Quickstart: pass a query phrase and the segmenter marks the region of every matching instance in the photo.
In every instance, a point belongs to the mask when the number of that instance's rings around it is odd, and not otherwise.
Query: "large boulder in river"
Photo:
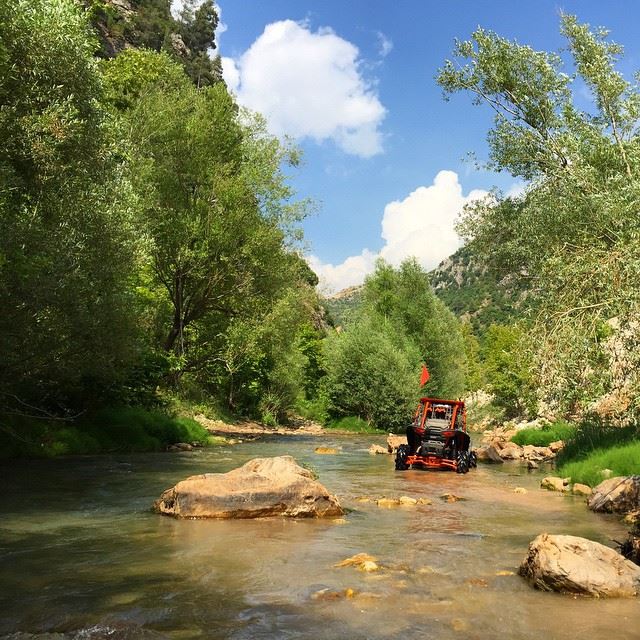
[[[640,475],[633,476],[615,477],[603,481],[593,489],[593,493],[588,502],[588,505],[591,510],[599,512],[618,513],[625,513],[640,509]]]
[[[528,554],[520,566],[519,573],[532,583],[534,587],[543,590],[588,595],[599,597],[634,596],[640,592],[640,567],[625,558],[616,551],[599,543],[575,536],[541,534],[530,543]]]
[[[251,518],[271,516],[310,517],[340,516],[344,513],[336,497],[329,494],[326,488],[314,479],[312,472],[298,465],[290,455],[271,458],[257,458],[227,473],[211,473],[189,477],[164,492],[154,504],[154,509],[159,513],[181,518]]]

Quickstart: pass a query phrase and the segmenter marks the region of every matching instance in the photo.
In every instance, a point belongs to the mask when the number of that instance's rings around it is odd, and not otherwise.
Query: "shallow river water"
[[[534,591],[516,573],[530,540],[542,532],[580,535],[607,544],[624,536],[625,527],[614,517],[591,514],[581,499],[538,490],[541,472],[530,473],[516,465],[482,466],[464,476],[443,472],[394,472],[391,456],[369,456],[366,447],[382,438],[334,436],[320,440],[312,437],[283,437],[188,453],[124,455],[7,463],[2,466],[3,499],[0,508],[0,635],[21,638],[25,634],[72,638],[358,639],[394,638],[524,640],[605,639],[640,640],[640,600],[595,600]],[[190,474],[228,471],[252,457],[286,454],[318,471],[319,479],[351,511],[341,520],[180,521],[150,513],[150,506],[163,490]],[[334,568],[336,562],[362,551],[375,556],[383,569],[370,575],[352,568]],[[431,498],[434,504],[383,509],[358,497],[406,496]],[[353,598],[321,599],[316,594],[326,588],[325,594],[353,589]],[[320,444],[341,447],[339,455],[316,455],[313,449]],[[467,499],[456,503],[444,503],[438,496],[450,492]],[[526,494],[513,493],[518,486],[528,489]]]

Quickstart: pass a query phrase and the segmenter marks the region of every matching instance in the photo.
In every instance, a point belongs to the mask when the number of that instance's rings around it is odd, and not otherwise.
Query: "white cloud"
[[[385,58],[393,49],[393,43],[391,39],[383,33],[377,30],[376,34],[378,39],[378,51],[381,58]]]
[[[316,273],[319,277],[320,281],[319,288],[329,294],[347,287],[361,284],[367,275],[373,271],[377,255],[365,248],[360,255],[348,257],[343,263],[336,265],[325,263],[315,256],[309,256],[307,260],[310,266]]]
[[[366,275],[372,272],[378,256],[396,267],[407,257],[415,257],[424,269],[432,269],[458,249],[463,244],[453,227],[465,204],[486,196],[488,192],[483,190],[473,190],[465,196],[456,172],[444,170],[438,173],[430,186],[417,188],[402,201],[393,201],[385,206],[381,224],[384,243],[379,255],[365,248],[360,255],[348,257],[343,263],[336,265],[324,263],[315,256],[309,258],[310,267],[319,275],[321,286],[326,291],[335,291],[363,282]]]
[[[310,138],[318,142],[331,140],[348,153],[368,158],[382,151],[382,138],[380,127],[386,111],[378,98],[374,86],[361,75],[359,52],[356,46],[338,36],[329,28],[322,28],[313,33],[306,25],[289,20],[270,23],[247,51],[237,58],[222,58],[223,72],[228,85],[236,94],[241,104],[266,116],[271,130],[276,135],[287,134],[300,139]]]

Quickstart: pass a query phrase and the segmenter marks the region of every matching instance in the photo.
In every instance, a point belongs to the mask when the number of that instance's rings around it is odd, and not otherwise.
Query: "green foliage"
[[[365,420],[358,417],[350,416],[349,416],[338,419],[329,421],[326,425],[328,429],[338,430],[353,433],[381,433],[381,430],[377,428]]]
[[[416,359],[397,347],[389,337],[370,320],[364,320],[343,333],[329,336],[326,345],[327,395],[330,402],[330,414],[334,416],[356,416],[381,429],[394,430],[402,428],[409,419],[416,394],[416,377],[418,369],[415,365]]]
[[[74,423],[36,421],[25,418],[15,418],[0,430],[0,457],[18,457],[22,456],[53,457],[60,455],[78,455],[114,452],[163,451],[168,445],[178,442],[198,442],[204,446],[214,444],[206,430],[197,422],[188,418],[175,418],[161,412],[128,407],[103,408],[93,415]]]
[[[0,297],[4,303],[0,321],[0,389],[0,406],[14,412],[72,414],[104,399],[110,387],[124,383],[129,367],[138,360],[139,345],[131,278],[136,258],[136,244],[132,226],[133,192],[119,165],[111,123],[99,103],[102,93],[101,81],[92,54],[95,47],[84,16],[75,3],[63,0],[7,1],[0,1],[0,101],[3,106],[0,116],[0,138],[4,141],[0,166]]]
[[[573,436],[568,441],[558,456],[557,460],[560,465],[587,457],[596,450],[604,450],[626,444],[635,439],[640,439],[640,430],[637,425],[631,424],[625,427],[616,426],[594,414],[587,414],[580,422]]]
[[[492,325],[486,332],[483,352],[485,373],[490,393],[494,394],[494,404],[503,409],[506,418],[531,415],[536,409],[536,402],[534,382],[532,374],[531,360],[527,347],[527,335],[522,328],[515,325],[504,326]]]
[[[564,421],[556,421],[556,422],[544,425],[539,429],[534,428],[519,430],[511,440],[520,446],[529,445],[545,447],[554,442],[561,440],[565,442],[574,436],[576,430],[576,426]]]
[[[583,459],[573,462],[563,463],[559,468],[559,473],[564,477],[571,477],[572,482],[579,482],[594,487],[605,479],[602,471],[606,469],[611,470],[613,476],[640,475],[640,441],[636,440],[625,444],[616,446],[606,449],[597,449],[592,451]]]
[[[560,414],[570,415],[582,412],[596,399],[608,394],[629,397],[618,413],[634,415],[638,412],[638,347],[640,337],[635,319],[640,308],[639,263],[640,227],[636,213],[640,199],[640,149],[637,124],[640,113],[640,92],[615,69],[623,48],[607,39],[606,31],[580,24],[574,16],[563,15],[560,22],[576,71],[565,72],[561,56],[551,53],[539,52],[478,28],[471,40],[456,43],[456,61],[447,61],[437,78],[447,95],[460,91],[471,92],[475,103],[487,103],[495,113],[495,124],[489,133],[490,167],[531,180],[526,192],[517,198],[506,198],[497,192],[467,208],[460,229],[487,265],[529,292],[534,300],[535,316],[529,340],[535,346],[534,365],[538,372],[541,399]],[[580,111],[573,96],[583,82],[592,93],[595,112]],[[601,328],[614,319],[620,329],[611,341],[602,338]]]
[[[473,331],[471,324],[467,322],[461,322],[461,330],[464,343],[465,365],[465,391],[470,392],[477,391],[483,387],[485,383],[485,373],[481,358],[480,345]]]
[[[380,429],[399,430],[407,424],[419,393],[418,384],[421,361],[425,360],[432,376],[422,393],[435,396],[455,397],[463,393],[466,361],[464,342],[459,324],[453,315],[431,291],[427,274],[411,259],[396,269],[382,262],[378,263],[375,273],[366,280],[362,295],[362,308],[343,332],[331,334],[326,340],[324,369],[328,372],[322,386],[329,403],[329,414],[334,417],[357,416]]]
[[[116,417],[98,434],[70,418],[83,414],[101,417],[98,408],[111,405],[160,406],[167,387],[185,385],[184,398],[200,394],[200,406],[224,402],[234,410],[283,421],[299,397],[313,393],[320,363],[318,304],[311,287],[317,281],[298,253],[299,225],[308,203],[296,202],[282,169],[299,163],[298,149],[268,134],[264,118],[240,112],[223,83],[198,75],[197,88],[182,67],[212,46],[217,17],[212,1],[187,9],[179,24],[170,17],[167,0],[138,0],[129,16],[116,5],[90,0],[86,14],[74,0],[0,1],[0,133],[5,147],[0,163],[0,295],[4,304],[0,322],[0,419],[69,420],[52,440],[60,451],[103,450],[124,442],[131,449],[155,449],[173,437],[159,417],[152,423],[132,417],[128,426]],[[96,43],[88,26],[91,18],[108,41],[108,28],[125,41],[148,49],[127,49],[111,60],[95,60]],[[190,49],[176,54],[177,31]],[[183,423],[183,437],[195,436],[191,427]]]

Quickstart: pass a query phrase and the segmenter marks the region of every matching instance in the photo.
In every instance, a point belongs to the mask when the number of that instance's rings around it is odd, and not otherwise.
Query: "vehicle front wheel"
[[[410,467],[407,463],[407,458],[409,454],[409,446],[404,444],[399,446],[396,453],[395,464],[395,469],[402,471],[406,470]]]

